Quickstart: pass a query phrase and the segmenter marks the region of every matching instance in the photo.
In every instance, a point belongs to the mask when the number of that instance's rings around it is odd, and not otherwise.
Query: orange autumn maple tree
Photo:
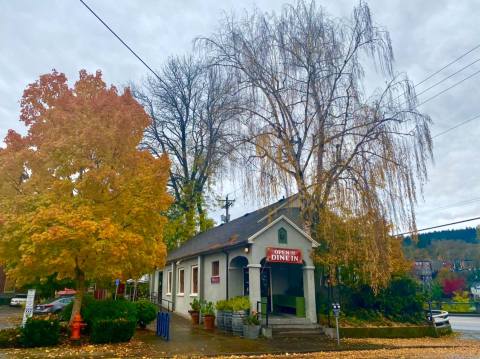
[[[166,190],[170,163],[165,155],[155,159],[149,152],[139,149],[144,129],[149,125],[150,119],[143,109],[132,97],[128,88],[120,95],[115,87],[107,87],[98,71],[94,76],[82,70],[78,81],[71,89],[64,74],[55,71],[42,76],[25,90],[21,103],[21,119],[29,131],[24,137],[10,130],[5,140],[6,147],[0,150],[0,263],[6,266],[7,275],[20,284],[57,273],[59,278],[70,278],[76,281],[77,291],[71,318],[80,310],[86,281],[111,281],[116,278],[136,278],[164,264],[167,250],[161,238],[166,219],[160,214],[170,206],[171,199]]]

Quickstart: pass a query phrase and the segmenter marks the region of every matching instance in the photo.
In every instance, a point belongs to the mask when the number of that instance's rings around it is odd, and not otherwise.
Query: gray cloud
[[[89,71],[102,70],[106,81],[120,86],[131,81],[138,81],[147,74],[146,69],[77,1],[45,0],[0,0],[0,99],[0,138],[4,137],[10,127],[22,132],[22,126],[18,121],[19,101],[26,86],[53,68],[66,73],[71,82],[76,79],[78,70],[84,68]],[[376,22],[389,30],[392,38],[398,71],[407,72],[414,82],[418,82],[426,76],[479,42],[477,33],[480,10],[477,0],[430,0],[426,1],[404,0],[374,0],[369,2]],[[188,52],[196,36],[213,32],[223,12],[239,11],[257,6],[260,10],[279,11],[283,2],[277,0],[245,1],[226,0],[222,1],[152,0],[137,1],[89,0],[89,4],[154,68],[159,68],[168,56]],[[448,205],[480,196],[480,168],[477,145],[480,132],[479,119],[435,139],[435,164],[430,167],[430,180],[424,188],[424,199],[419,201],[418,226],[423,227],[480,215],[480,202],[467,205],[442,209]],[[437,133],[479,113],[478,96],[480,88],[480,75],[422,106],[423,110],[431,115],[434,121],[432,133]],[[334,16],[348,16],[356,0],[320,1]],[[475,52],[433,79],[420,90],[480,57],[480,50]],[[480,63],[462,74],[421,96],[424,100],[469,74],[480,69]],[[242,201],[241,189],[233,193],[239,200],[233,210],[234,216],[255,208],[259,204]],[[227,193],[234,187],[226,180],[222,189]],[[217,220],[220,211],[215,210],[213,214]]]

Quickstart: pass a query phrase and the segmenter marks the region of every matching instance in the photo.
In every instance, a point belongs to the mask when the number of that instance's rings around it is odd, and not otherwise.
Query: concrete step
[[[276,324],[310,324],[311,322],[305,318],[297,317],[291,316],[293,317],[269,317],[269,323]]]
[[[321,328],[321,326],[317,324],[311,323],[301,323],[303,324],[297,323],[289,323],[277,324],[273,324],[269,322],[269,328],[270,326],[273,330],[280,329],[314,329],[316,330]]]
[[[274,338],[283,337],[315,337],[315,338],[319,337],[326,338],[326,337],[322,330],[317,328],[318,329],[294,329],[288,328],[290,329],[275,329],[272,331],[272,335]]]

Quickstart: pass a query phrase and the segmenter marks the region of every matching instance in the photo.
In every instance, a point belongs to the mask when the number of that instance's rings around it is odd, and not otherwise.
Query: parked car
[[[10,301],[10,306],[15,307],[23,306],[26,304],[27,298],[27,294],[16,294]]]
[[[34,307],[34,309],[33,313],[36,314],[52,314],[61,312],[64,308],[66,306],[73,301],[74,297],[72,296],[68,296],[70,297],[62,297],[55,300],[49,303],[45,304],[39,304]]]

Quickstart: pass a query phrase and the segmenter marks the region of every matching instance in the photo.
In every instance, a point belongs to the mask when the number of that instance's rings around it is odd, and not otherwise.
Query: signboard
[[[302,264],[302,255],[301,250],[297,249],[279,248],[275,248],[269,247],[267,248],[266,261],[268,262],[281,263]]]
[[[22,327],[25,326],[26,322],[28,318],[32,317],[33,313],[34,301],[35,293],[35,289],[29,289],[28,291],[25,309],[22,322]]]
[[[211,279],[211,284],[216,284],[220,283],[220,277],[218,276],[212,276]]]

